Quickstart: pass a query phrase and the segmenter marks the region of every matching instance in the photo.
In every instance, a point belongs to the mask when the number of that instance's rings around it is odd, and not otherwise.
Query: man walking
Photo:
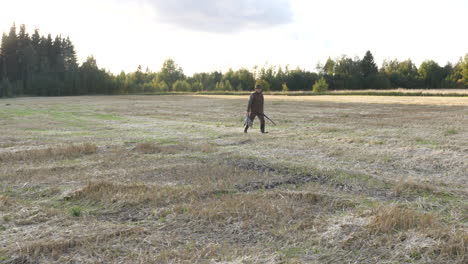
[[[265,130],[264,108],[264,98],[262,93],[262,89],[261,85],[257,84],[255,87],[255,92],[251,94],[249,100],[247,108],[247,115],[250,119],[252,123],[256,116],[259,118],[260,122],[260,127],[261,133],[268,133]],[[244,129],[244,133],[247,133],[249,126],[247,123]]]

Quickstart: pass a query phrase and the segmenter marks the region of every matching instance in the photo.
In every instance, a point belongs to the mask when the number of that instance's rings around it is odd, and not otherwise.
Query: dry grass
[[[141,183],[136,183],[120,184],[104,181],[99,182],[94,182],[77,191],[67,198],[70,200],[80,200],[92,203],[99,203],[109,205],[124,205],[149,204],[160,206],[164,206],[173,203],[187,200],[198,196],[201,194],[189,187],[179,186],[165,186],[149,185]]]
[[[405,231],[411,229],[424,229],[434,227],[439,225],[438,219],[434,214],[428,213],[420,213],[414,210],[406,208],[403,208],[393,205],[389,206],[381,206],[374,210],[372,219],[368,226],[369,230],[373,233],[388,233],[401,231]]]
[[[83,155],[93,154],[97,152],[97,147],[95,144],[86,143],[82,144],[76,144],[64,145],[42,149],[35,149],[13,152],[4,152],[0,153],[0,161],[34,161],[41,160],[62,159],[76,157]]]
[[[117,230],[106,230],[108,231],[97,234],[85,235],[73,238],[65,239],[50,240],[46,239],[27,243],[22,245],[17,245],[9,247],[4,251],[13,252],[21,256],[37,257],[39,256],[48,255],[55,259],[56,259],[61,255],[66,253],[70,250],[77,247],[85,247],[95,243],[104,243],[106,240],[115,239],[119,237],[140,234],[140,235],[145,232],[143,228],[137,227],[131,228],[117,228]]]
[[[269,135],[261,135],[256,128],[246,135],[242,131],[242,113],[238,112],[245,107],[246,97],[226,96],[101,96],[73,98],[27,98],[7,99],[9,106],[0,105],[0,113],[9,112],[5,119],[1,119],[0,158],[0,262],[61,263],[369,263],[467,263],[466,162],[467,139],[466,98],[330,96],[300,97],[266,96],[265,110],[279,124],[275,128],[267,124]],[[77,208],[79,217],[70,216],[70,208]],[[444,136],[448,128],[456,128],[456,133]]]
[[[225,246],[224,247],[218,244],[198,245],[193,243],[187,242],[187,244],[177,249],[164,250],[157,256],[153,258],[149,259],[147,263],[196,263],[203,262],[209,259],[221,260],[226,258],[234,252],[230,249]]]
[[[3,195],[0,195],[0,211],[2,211],[10,208],[14,203],[14,201],[10,198]]]
[[[140,143],[136,145],[135,150],[141,153],[146,154],[153,154],[157,153],[170,154],[175,154],[185,152],[197,152],[210,153],[216,151],[216,147],[210,144],[194,144],[184,143],[169,145],[160,145],[153,143]]]
[[[435,190],[435,188],[426,183],[420,183],[414,180],[406,180],[400,179],[395,185],[393,188],[395,195],[399,196],[408,195],[416,193],[433,193]]]
[[[463,230],[452,230],[450,231],[444,233],[446,234],[441,235],[441,243],[437,246],[432,249],[434,253],[438,254],[442,257],[447,256],[452,259],[458,259],[464,263],[468,263],[468,233]]]

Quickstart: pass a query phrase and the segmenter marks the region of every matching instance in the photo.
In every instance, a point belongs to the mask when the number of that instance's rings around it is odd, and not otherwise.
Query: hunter
[[[262,93],[262,88],[260,84],[255,85],[255,92],[251,94],[248,102],[247,111],[247,117],[249,117],[251,122],[253,122],[256,116],[259,118],[260,122],[260,129],[261,133],[268,133],[265,130],[264,108],[264,97]],[[247,123],[244,129],[244,133],[247,133],[249,126]]]

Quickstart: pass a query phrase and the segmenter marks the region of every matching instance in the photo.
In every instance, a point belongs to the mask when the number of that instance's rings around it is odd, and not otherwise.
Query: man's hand
[[[246,112],[246,115],[249,116],[250,116],[251,112]]]

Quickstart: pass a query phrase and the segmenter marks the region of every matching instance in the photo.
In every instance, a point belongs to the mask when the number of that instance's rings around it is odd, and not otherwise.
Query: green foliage
[[[160,81],[164,81],[168,86],[169,87],[174,87],[175,82],[179,80],[184,80],[185,78],[182,68],[177,65],[174,60],[170,59],[167,59],[163,64],[163,65],[158,75],[158,77]]]
[[[327,92],[329,87],[327,81],[322,77],[313,85],[312,89],[314,93],[320,93]]]
[[[385,74],[389,79],[392,88],[409,88],[418,86],[417,83],[418,76],[418,72],[417,68],[410,59],[400,62],[396,60],[384,60],[382,67],[381,73]]]
[[[307,90],[315,84],[327,84],[330,90],[353,89],[422,88],[468,88],[468,53],[455,64],[448,63],[442,67],[432,60],[425,61],[418,67],[411,61],[385,60],[379,71],[371,51],[367,51],[363,58],[342,56],[336,59],[328,58],[323,67],[319,62],[317,69],[324,78],[319,82],[319,74],[304,69],[267,65],[260,68],[256,66],[251,70],[243,68],[236,70],[230,69],[224,74],[218,71],[206,73],[196,73],[189,77],[185,76],[181,67],[176,64],[174,60],[168,59],[164,62],[159,72],[151,72],[147,67],[145,72],[140,64],[135,72],[128,73],[122,72],[115,75],[99,67],[95,58],[91,55],[82,64],[78,65],[74,46],[70,39],[59,36],[43,35],[36,29],[32,35],[28,34],[24,25],[19,26],[19,33],[14,23],[9,32],[2,34],[0,50],[0,97],[7,97],[25,95],[53,96],[95,94],[122,94],[143,93],[192,92],[251,91],[257,82],[262,84],[264,91],[282,92]]]
[[[372,76],[373,75],[377,74],[378,70],[377,65],[375,64],[373,56],[371,52],[369,51],[367,51],[364,57],[360,62],[361,72],[364,77]]]
[[[203,85],[200,81],[195,81],[197,82],[192,83],[192,92],[197,92],[202,91],[204,90]]]
[[[442,81],[445,77],[444,75],[443,68],[439,66],[436,62],[431,60],[428,60],[423,62],[420,66],[418,70],[418,74],[424,84],[424,87],[429,88],[441,88],[441,85]]]
[[[78,206],[77,206],[70,208],[70,210],[69,211],[71,216],[76,217],[80,217],[82,214],[82,208]]]
[[[187,92],[191,91],[191,86],[187,81],[183,80],[177,80],[173,85],[172,90],[178,92]]]
[[[368,86],[367,88],[376,89],[390,89],[391,87],[390,81],[389,80],[385,74],[380,74],[382,73],[378,74],[377,74],[370,76],[367,78]]]
[[[461,69],[462,81],[464,84],[466,89],[467,87],[468,89],[468,54],[466,54],[462,63],[461,64]]]
[[[13,89],[11,84],[9,80],[4,78],[0,84],[0,96],[4,97],[8,97],[12,96],[12,89]]]
[[[333,75],[335,71],[335,62],[329,57],[327,60],[327,61],[323,67],[323,71],[324,73],[329,75]]]
[[[232,91],[233,89],[232,85],[231,84],[228,80],[226,80],[223,82],[221,81],[216,83],[215,88],[216,91]]]
[[[263,91],[269,91],[270,89],[270,84],[265,80],[260,79],[262,80],[257,80],[255,84],[256,85],[254,86],[259,85],[261,86]]]
[[[445,136],[454,135],[459,133],[457,129],[453,128],[449,128],[451,129],[446,130],[444,134]]]

